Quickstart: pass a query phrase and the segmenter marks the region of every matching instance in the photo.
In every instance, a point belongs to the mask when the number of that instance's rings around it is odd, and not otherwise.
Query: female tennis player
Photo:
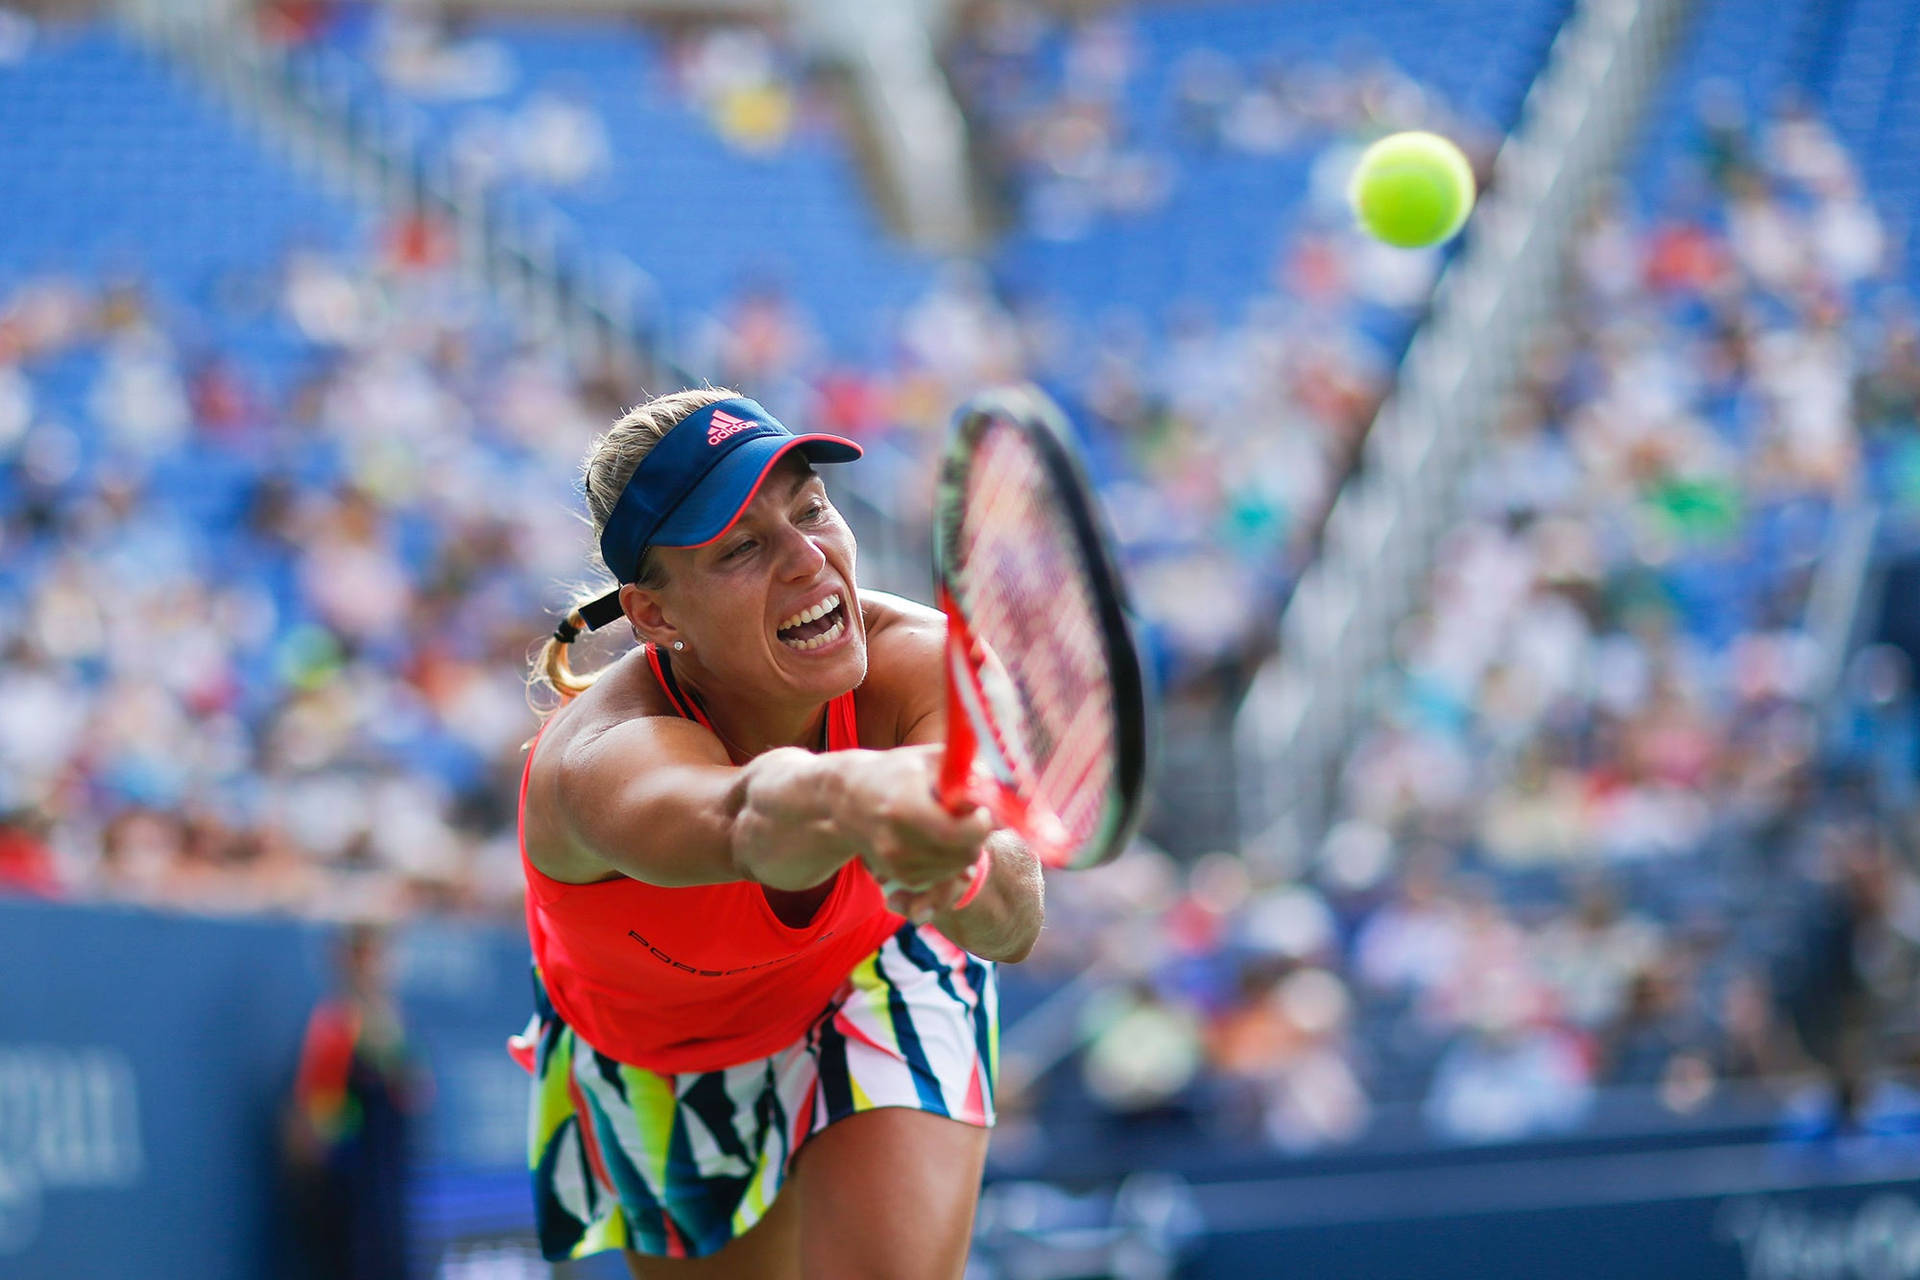
[[[662,396],[629,412],[593,445],[584,467],[588,508],[617,591],[577,604],[541,652],[536,671],[563,699],[533,740],[522,781],[520,827],[539,1012],[516,1048],[534,1076],[530,1138],[538,1234],[551,1261],[622,1248],[636,1277],[955,1278],[963,1271],[993,1110],[997,962],[1023,959],[1042,927],[1042,876],[1026,848],[979,810],[952,814],[934,799],[945,721],[942,615],[856,585],[856,545],[810,464],[857,459],[860,447],[836,436],[792,434],[754,401],[711,388]],[[567,647],[582,630],[624,617],[640,645],[591,675],[572,672]]]

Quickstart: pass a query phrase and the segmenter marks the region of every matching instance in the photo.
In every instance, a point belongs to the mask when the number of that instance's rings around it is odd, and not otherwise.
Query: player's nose
[[[791,580],[807,580],[819,573],[826,563],[825,554],[814,538],[802,530],[789,528],[781,534],[779,566],[784,576]]]

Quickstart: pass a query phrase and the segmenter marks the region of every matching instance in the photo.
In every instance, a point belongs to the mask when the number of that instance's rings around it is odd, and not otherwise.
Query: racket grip
[[[942,764],[936,788],[936,799],[948,812],[957,816],[964,814],[976,806],[969,793],[972,770],[971,752],[957,751],[950,745]]]
[[[950,674],[947,691],[947,717],[948,739],[937,783],[937,799],[950,813],[963,814],[974,805],[969,793],[977,750],[977,740],[974,728],[959,694],[956,681]]]

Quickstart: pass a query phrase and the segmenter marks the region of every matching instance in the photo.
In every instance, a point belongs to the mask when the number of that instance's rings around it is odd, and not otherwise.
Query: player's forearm
[[[1044,881],[1039,864],[1023,843],[1009,831],[996,832],[989,842],[994,855],[987,883],[963,909],[937,912],[932,923],[950,940],[972,954],[999,962],[1016,963],[1027,957],[1036,942],[1044,922]]]
[[[742,767],[727,802],[728,841],[735,874],[780,889],[808,888],[823,881],[851,858],[859,856],[880,883],[920,891],[948,881],[973,863],[993,826],[983,809],[955,815],[941,806],[935,790],[940,755],[936,748],[912,746],[882,751],[852,749],[817,755],[788,747],[766,753]]]
[[[732,863],[741,877],[779,890],[802,890],[824,882],[859,850],[837,817],[844,803],[843,762],[792,747],[761,754],[742,768],[729,797],[730,839]]]

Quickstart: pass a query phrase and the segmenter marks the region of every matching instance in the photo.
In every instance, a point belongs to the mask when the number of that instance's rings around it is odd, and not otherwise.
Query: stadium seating
[[[424,124],[429,140],[458,156],[462,141],[525,116],[531,103],[566,100],[593,114],[612,159],[574,184],[553,184],[507,170],[499,194],[524,209],[544,203],[565,215],[576,247],[620,249],[658,278],[670,309],[683,315],[716,309],[762,274],[791,291],[817,320],[837,353],[876,362],[889,354],[886,328],[928,284],[931,262],[888,241],[866,197],[846,146],[793,54],[756,39],[751,69],[791,101],[796,123],[770,137],[729,142],[725,115],[701,94],[697,41],[676,49],[634,27],[492,19],[464,25],[447,50],[491,54],[493,71],[465,90],[392,72],[408,34],[352,9],[302,56]],[[1191,297],[1231,317],[1269,283],[1274,257],[1301,211],[1313,155],[1328,139],[1323,127],[1306,127],[1255,154],[1199,144],[1181,131],[1179,70],[1202,71],[1217,57],[1221,97],[1274,71],[1336,75],[1337,60],[1383,60],[1479,131],[1507,129],[1568,7],[1565,0],[1529,0],[1522,5],[1450,0],[1442,4],[1401,3],[1359,14],[1321,3],[1286,12],[1238,4],[1182,6],[1118,19],[1107,38],[1124,45],[1111,108],[1118,145],[1172,171],[1165,203],[1133,216],[1100,217],[1069,247],[1022,224],[990,258],[1005,286],[1023,295],[1060,295],[1081,316],[1116,306],[1136,307],[1156,325],[1167,302]],[[1059,105],[1074,36],[1055,29],[1043,35],[1019,72],[1015,103],[976,104],[987,119]],[[1035,197],[1019,174],[1015,202]]]
[[[1277,255],[1300,226],[1326,228],[1338,222],[1337,204],[1309,195],[1316,160],[1330,142],[1358,135],[1393,119],[1396,93],[1424,96],[1421,125],[1483,137],[1506,133],[1570,6],[1558,0],[1505,4],[1450,0],[1445,3],[1391,3],[1359,11],[1328,3],[1280,7],[1211,3],[1152,8],[1091,27],[1121,67],[1112,96],[1114,146],[1165,172],[1166,194],[1146,207],[1090,217],[1083,228],[1050,228],[1035,204],[1046,185],[1028,173],[1020,184],[1025,213],[996,259],[1009,288],[1061,298],[1070,314],[1083,322],[1115,308],[1130,308],[1159,325],[1170,302],[1198,302],[1230,322],[1257,295],[1272,288]],[[1029,99],[995,112],[1040,112],[1102,91],[1091,74],[1070,72],[1076,40],[1059,34],[1037,47],[1023,85]],[[1338,97],[1343,82],[1379,75],[1376,99],[1315,119],[1315,94]],[[1391,355],[1397,353],[1408,319],[1372,317]],[[1275,99],[1249,103],[1241,95],[1264,86]],[[1274,121],[1263,125],[1260,110],[1282,103]]]
[[[1568,6],[1564,0],[1499,5],[1455,0],[1364,15],[1321,4],[1290,12],[1210,3],[1060,24],[1022,13],[1006,17],[1016,39],[963,34],[951,53],[954,82],[1009,205],[1008,233],[978,255],[992,289],[888,238],[871,208],[835,113],[802,58],[755,31],[712,31],[668,41],[620,24],[475,20],[448,34],[356,7],[291,54],[311,77],[344,85],[357,110],[387,118],[487,191],[496,210],[587,272],[599,251],[620,250],[658,281],[666,341],[714,377],[713,324],[762,294],[791,307],[790,360],[816,383],[864,381],[892,443],[907,448],[906,472],[924,472],[928,429],[975,384],[1015,371],[1044,379],[1086,421],[1092,469],[1117,511],[1148,619],[1172,621],[1165,582],[1220,584],[1197,615],[1219,615],[1213,625],[1149,627],[1157,670],[1172,685],[1235,661],[1260,613],[1281,598],[1422,304],[1435,259],[1373,249],[1352,234],[1327,175],[1354,141],[1400,122],[1453,130],[1486,154],[1511,123]],[[1249,347],[1274,352],[1270,380],[1313,382],[1328,395],[1304,410],[1231,371]],[[540,127],[582,156],[578,172],[558,176],[525,158]],[[1303,305],[1292,298],[1297,272],[1331,271],[1324,294]],[[925,503],[874,495],[873,503],[912,524]],[[1183,460],[1169,460],[1170,440],[1189,430],[1200,439]],[[1238,425],[1253,422],[1282,439],[1253,445]],[[1101,334],[1103,342],[1061,344],[1063,333]]]
[[[667,312],[687,330],[703,313],[716,312],[745,289],[777,287],[801,300],[841,357],[874,360],[885,355],[873,317],[901,309],[926,286],[932,264],[890,241],[860,180],[844,136],[828,124],[788,52],[762,41],[753,47],[775,61],[761,72],[775,122],[770,137],[730,143],[723,131],[725,102],[704,103],[663,40],[630,25],[602,22],[483,20],[464,27],[452,49],[490,53],[499,65],[485,87],[443,98],[431,84],[379,74],[403,36],[374,21],[370,5],[329,30],[327,41],[296,51],[316,75],[345,77],[358,96],[422,131],[426,143],[457,159],[483,147],[502,153],[492,192],[516,217],[551,220],[566,229],[562,250],[589,264],[595,251],[623,252],[659,281]],[[560,102],[589,113],[598,161],[585,164],[577,181],[562,181],[515,162],[517,141],[543,108]]]
[[[1806,977],[1795,961],[1820,859],[1821,806],[1786,799],[1790,776],[1832,766],[1813,759],[1803,618],[1809,581],[1834,529],[1834,510],[1864,483],[1850,427],[1817,446],[1795,437],[1796,395],[1819,383],[1840,397],[1876,358],[1881,307],[1906,295],[1891,258],[1874,252],[1881,216],[1897,227],[1911,208],[1886,202],[1888,180],[1868,181],[1885,215],[1865,208],[1849,163],[1823,139],[1826,113],[1854,156],[1887,112],[1912,14],[1901,6],[1785,3],[1702,5],[1658,94],[1619,203],[1579,252],[1587,275],[1567,326],[1476,483],[1477,508],[1453,534],[1376,725],[1347,762],[1344,815],[1360,828],[1442,851],[1536,954],[1579,884],[1602,875],[1666,949],[1703,927],[1726,938],[1708,971],[1684,978],[1692,1013],[1696,1046],[1728,1033],[1713,1005],[1740,971],[1783,990]],[[1439,1089],[1442,1057],[1474,1034],[1465,1024],[1434,1038],[1433,1010],[1361,981],[1354,990],[1380,1096]],[[1541,648],[1526,648],[1533,625],[1582,633],[1565,684],[1539,695]],[[1753,775],[1741,735],[1782,733],[1788,772],[1779,778]],[[1713,378],[1699,376],[1713,341],[1743,325],[1748,353]],[[1803,366],[1790,384],[1767,366],[1831,335],[1828,372]],[[1660,256],[1696,227],[1713,265],[1692,276]],[[1570,992],[1543,975],[1549,995],[1526,1019],[1581,1024]],[[1651,691],[1621,698],[1622,659],[1656,673]],[[1775,270],[1767,254],[1783,244],[1806,259],[1790,272]],[[1813,222],[1815,210],[1851,219],[1851,240]],[[1656,758],[1662,734],[1695,761]],[[1623,794],[1651,807],[1631,820],[1616,805]],[[1802,120],[1791,113],[1806,101],[1825,109]],[[1684,694],[1660,692],[1663,666]],[[1618,1030],[1586,1025],[1601,1046]],[[1423,1044],[1411,1059],[1379,1050]]]
[[[94,536],[100,595],[157,636],[195,630],[165,611],[165,589],[221,621],[207,683],[166,683],[166,723],[214,724],[231,748],[217,760],[168,759],[165,735],[10,773],[0,808],[47,807],[74,890],[143,897],[113,871],[112,814],[214,808],[246,868],[275,824],[306,840],[327,889],[260,889],[245,908],[343,910],[371,869],[412,886],[405,903],[510,913],[517,873],[505,797],[527,724],[511,671],[583,541],[564,521],[573,456],[604,410],[553,353],[526,350],[500,315],[447,280],[390,259],[377,217],[293,175],[200,87],[108,28],[56,29],[0,74],[0,112],[37,142],[0,152],[0,316],[65,276],[91,318],[113,315],[115,281],[138,285],[127,332],[95,319],[19,361],[33,411],[0,484],[7,551],[0,586],[15,618],[55,613],[74,537]],[[983,126],[1009,184],[1010,228],[980,264],[995,286],[981,310],[1010,332],[1041,316],[1077,338],[1065,353],[1017,343],[1020,361],[1076,401],[1157,616],[1227,614],[1310,523],[1422,303],[1417,288],[1388,299],[1334,286],[1322,311],[1302,306],[1295,255],[1329,244],[1336,276],[1361,274],[1372,251],[1340,227],[1323,160],[1379,123],[1445,120],[1488,145],[1508,126],[1568,6],[1563,0],[1380,6],[1187,4],[1039,32],[1028,45],[956,56],[962,95],[1012,84]],[[1307,1151],[1401,1124],[1449,1130],[1421,1105],[1504,1028],[1487,992],[1423,989],[1393,946],[1484,947],[1510,969],[1575,920],[1573,869],[1610,865],[1616,904],[1592,908],[1609,945],[1670,958],[1697,944],[1711,975],[1676,982],[1694,1011],[1793,938],[1808,885],[1762,873],[1741,852],[1749,829],[1696,820],[1700,800],[1751,799],[1687,783],[1644,797],[1651,817],[1616,838],[1534,829],[1558,769],[1628,792],[1590,670],[1567,697],[1507,718],[1486,673],[1500,634],[1480,636],[1465,673],[1423,660],[1417,626],[1377,727],[1351,762],[1347,818],[1299,887],[1250,886],[1220,862],[1174,869],[1129,905],[1149,920],[1134,994],[1102,1015],[1163,1037],[1171,1055],[1271,995],[1327,1098],[1355,1108],[1322,1129],[1268,1116],[1272,1141]],[[558,232],[575,261],[619,249],[655,275],[680,338],[766,281],[805,310],[821,353],[800,374],[868,378],[893,416],[933,400],[900,352],[899,319],[953,284],[941,264],[890,242],[862,189],[847,144],[789,51],[760,42],[750,101],[705,86],[707,46],[617,26],[490,20],[411,47],[353,8],[297,59],[483,182],[502,216]],[[1588,609],[1579,650],[1624,681],[1653,662],[1640,608],[1714,706],[1657,728],[1719,769],[1744,730],[1800,731],[1794,624],[1846,473],[1749,482],[1769,418],[1754,369],[1676,393],[1707,465],[1608,490],[1583,448],[1584,414],[1632,381],[1602,357],[1706,342],[1713,309],[1694,280],[1662,292],[1635,278],[1589,291],[1514,438],[1451,562],[1486,571],[1419,621],[1439,633],[1474,611],[1543,523],[1556,525],[1584,583],[1558,602]],[[1705,3],[1649,119],[1619,216],[1635,272],[1663,226],[1695,222],[1720,238],[1729,223],[1700,121],[1721,80],[1738,77],[1741,109],[1717,141],[1761,148],[1782,91],[1797,88],[1833,122],[1895,226],[1915,207],[1916,18],[1898,4]],[[1193,1052],[1194,1074],[1146,1108],[1116,1102],[1115,1081],[1062,1080],[1052,1114],[1120,1127],[1244,1104],[1248,1090]],[[82,719],[131,696],[141,669],[102,644],[71,657],[14,623],[9,678],[70,688]],[[1285,379],[1181,401],[1211,371],[1242,379],[1251,350],[1278,333],[1289,352],[1320,336],[1340,408],[1294,414],[1301,386]],[[141,436],[104,407],[119,379],[177,401],[218,391],[222,368],[253,407],[236,430],[199,402]],[[302,323],[290,281],[305,262],[387,321],[342,338]],[[1063,168],[1026,131],[1079,112],[1092,95],[1102,169]],[[400,620],[357,621],[327,572],[421,586]],[[1534,1011],[1551,1032],[1531,1048],[1541,1074],[1625,1033]],[[1122,931],[1098,911],[1063,903],[1050,945],[1076,964]],[[1312,438],[1315,486],[1247,494],[1282,468],[1261,452],[1291,427]],[[1800,302],[1748,284],[1741,296],[1760,323],[1802,333]],[[572,176],[529,163],[522,141],[548,127],[580,150]],[[395,774],[407,785],[383,808],[336,821],[328,806]],[[1474,869],[1420,902],[1413,847]],[[371,523],[363,562],[322,566],[324,539]],[[1839,291],[1844,316],[1865,315],[1887,283],[1870,272]],[[1556,1125],[1593,1101],[1587,1077],[1541,1105]],[[1043,953],[1008,1006],[1035,1005],[1056,980]],[[1390,786],[1393,816],[1369,806],[1363,775],[1398,760]],[[1494,801],[1507,805],[1507,857],[1488,856]],[[1142,403],[1115,409],[1102,394],[1131,376]],[[1556,467],[1569,492],[1515,493]],[[1235,576],[1192,572],[1199,554],[1230,560]],[[1641,1026],[1637,1052],[1653,1061],[1665,1028]],[[158,900],[192,904],[190,876]],[[1708,1030],[1678,1049],[1719,1052]],[[1287,414],[1239,416],[1264,400]]]
[[[64,881],[74,890],[142,896],[156,887],[112,886],[116,821],[130,810],[151,811],[182,840],[190,810],[241,880],[258,868],[262,831],[284,829],[293,792],[389,778],[453,881],[466,881],[498,814],[454,834],[462,807],[494,812],[492,769],[525,738],[524,699],[508,680],[492,686],[502,711],[492,730],[420,697],[429,668],[460,651],[504,644],[517,654],[566,573],[579,573],[580,538],[565,526],[572,462],[604,409],[569,408],[570,372],[533,426],[513,427],[514,396],[539,393],[555,361],[524,347],[488,304],[446,277],[393,256],[386,218],[299,176],[205,87],[108,26],[50,26],[0,77],[0,115],[37,143],[0,152],[0,367],[9,381],[8,465],[0,469],[0,593],[9,602],[9,698],[24,710],[47,680],[68,688],[67,718],[77,731],[129,700],[160,699],[138,721],[91,740],[10,719],[1,809],[51,818]],[[303,700],[332,701],[353,672],[390,711],[305,763],[267,763]],[[560,553],[537,569],[503,532],[525,515],[549,527],[536,541]],[[34,621],[60,615],[65,600],[89,619],[58,638]],[[344,619],[376,595],[391,602],[394,617]],[[432,597],[447,608],[418,629],[404,612]],[[517,874],[509,839],[500,883],[512,894]],[[182,750],[187,733],[221,751]],[[300,871],[276,893],[291,906]]]

